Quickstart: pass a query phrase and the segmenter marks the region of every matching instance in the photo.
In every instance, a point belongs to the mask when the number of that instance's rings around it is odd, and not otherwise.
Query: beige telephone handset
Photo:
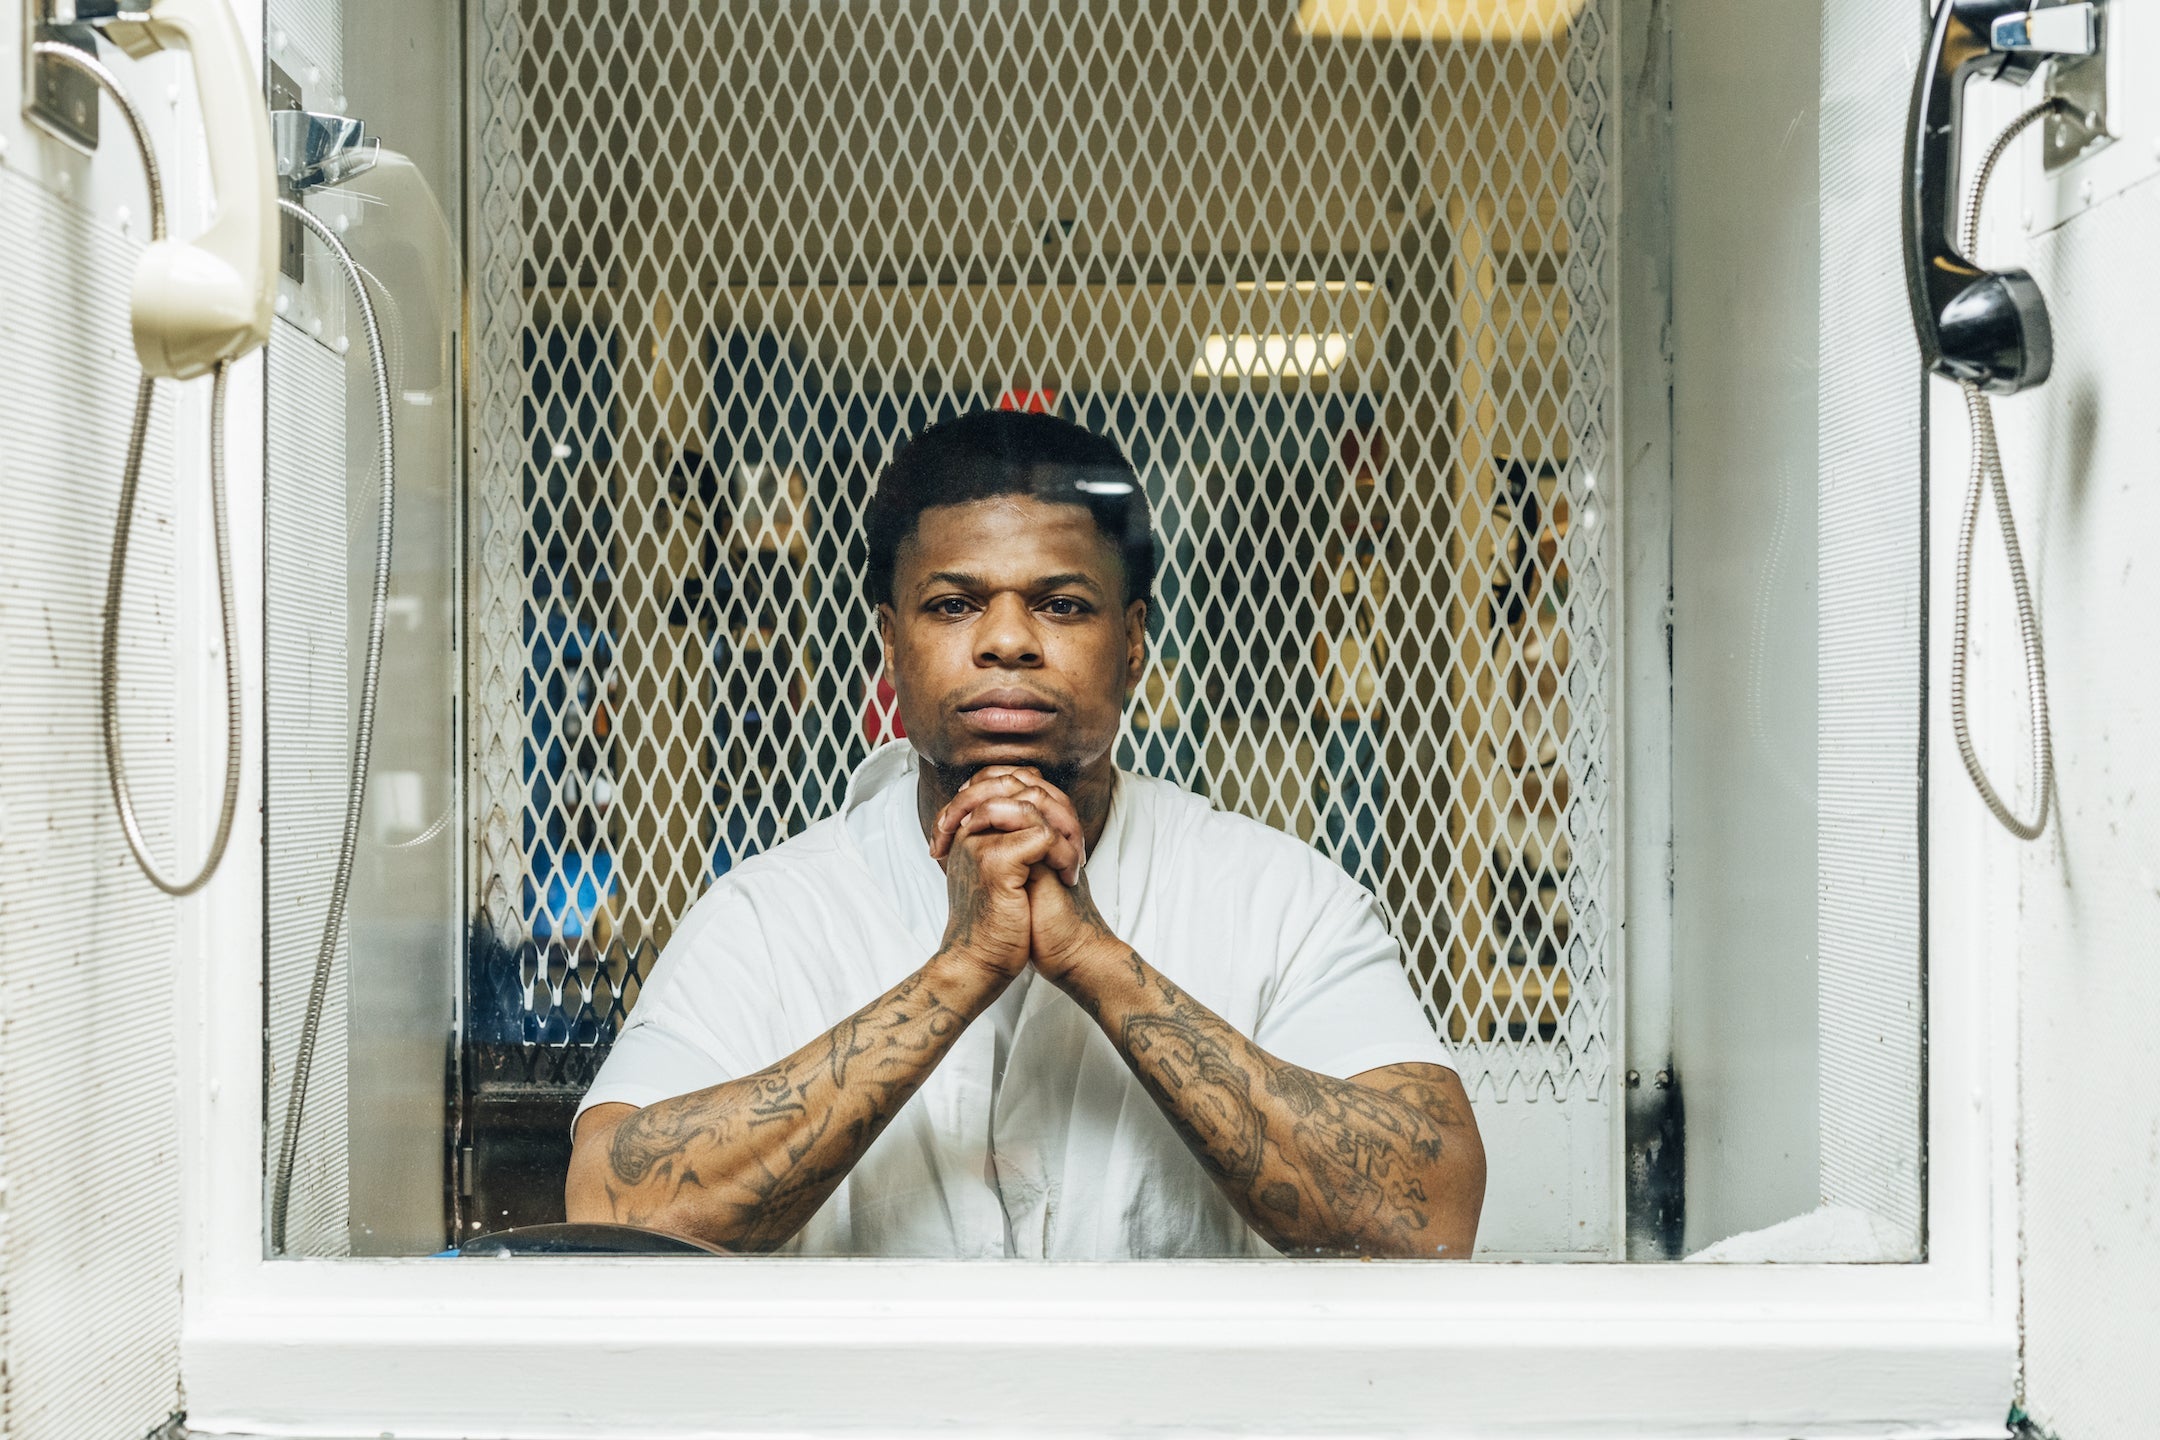
[[[101,720],[110,789],[128,847],[147,879],[165,893],[181,897],[200,889],[217,870],[229,841],[243,772],[243,708],[224,478],[223,407],[228,366],[267,341],[274,312],[279,236],[274,153],[249,49],[228,0],[153,0],[147,9],[123,10],[111,0],[48,0],[48,21],[69,33],[33,43],[32,57],[90,79],[118,105],[142,157],[150,199],[152,238],[137,263],[130,300],[135,346],[142,371],[123,468],[103,616],[101,656]],[[168,876],[153,859],[133,802],[121,742],[119,656],[126,567],[156,380],[199,377],[212,376],[208,468],[226,697],[226,762],[219,817],[204,859],[188,879]],[[85,22],[138,60],[161,50],[185,50],[193,66],[215,203],[212,223],[192,242],[168,239],[162,180],[143,116],[121,82],[78,38]],[[60,137],[79,146],[83,131],[62,128]]]
[[[214,221],[193,241],[165,240],[151,244],[138,261],[131,300],[135,348],[146,375],[188,380],[245,355],[267,341],[274,309],[279,247],[274,164],[267,116],[247,45],[227,0],[154,0],[147,11],[116,14],[101,25],[104,35],[131,57],[140,59],[162,50],[185,50],[192,61],[216,206]]]

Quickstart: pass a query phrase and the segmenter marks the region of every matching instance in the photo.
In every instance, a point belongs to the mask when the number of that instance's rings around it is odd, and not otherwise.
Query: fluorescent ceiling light
[[[1330,293],[1340,293],[1346,290],[1368,293],[1374,288],[1373,282],[1362,280],[1301,280],[1245,280],[1234,282],[1236,290],[1243,292],[1264,291],[1270,293],[1293,291],[1304,293],[1319,291]]]
[[[1330,374],[1348,358],[1351,336],[1342,332],[1308,333],[1266,333],[1213,334],[1206,336],[1192,373],[1200,377],[1243,376],[1306,376]]]
[[[1302,0],[1296,22],[1297,32],[1307,36],[1340,38],[1445,41],[1539,41],[1561,37],[1587,0]]]

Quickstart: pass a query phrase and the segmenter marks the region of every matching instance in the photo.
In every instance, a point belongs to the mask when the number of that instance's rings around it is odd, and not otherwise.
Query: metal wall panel
[[[0,473],[0,664],[0,1045],[0,1432],[14,1440],[143,1435],[179,1407],[180,1189],[175,906],[137,873],[113,814],[98,735],[100,627],[120,471],[137,377],[126,306],[137,246],[9,166],[0,173]],[[205,826],[191,822],[174,840],[172,386],[162,387],[147,449],[123,625],[121,710],[138,805],[159,853],[199,855]]]
[[[1823,7],[1819,181],[1821,205],[1817,526],[1819,552],[1816,837],[1821,1202],[1874,1215],[1899,1242],[1859,1260],[1917,1259],[1922,1244],[1922,874],[1923,554],[1922,413],[1917,350],[1905,304],[1901,233],[1883,217],[1896,214],[1906,89],[1923,41],[1922,16],[1909,6],[1901,33],[1873,0],[1827,0]]]
[[[307,108],[353,115],[382,146],[371,169],[303,200],[342,239],[366,277],[386,350],[397,478],[390,599],[369,774],[330,1013],[310,1086],[308,1144],[315,1162],[295,1181],[295,1204],[321,1223],[288,1238],[297,1250],[365,1254],[431,1252],[444,1243],[449,1138],[444,1134],[465,923],[460,863],[457,621],[460,617],[459,255],[454,197],[447,214],[439,192],[455,183],[459,15],[431,0],[386,0],[349,10],[338,0],[272,0],[266,49]],[[271,1004],[291,1046],[310,980],[342,817],[375,558],[381,457],[366,338],[339,266],[312,238],[300,247],[300,278],[280,277],[281,327],[267,375],[272,420],[270,489],[272,805],[271,884],[277,890]],[[286,1102],[282,1055],[268,1114],[274,1156]]]
[[[288,1092],[342,835],[353,732],[347,534],[372,531],[372,515],[355,527],[347,516],[346,359],[282,320],[273,326],[268,363],[266,439],[264,751],[267,1023],[266,1154],[275,1157],[283,1143]],[[310,1072],[294,1174],[286,1246],[300,1255],[346,1254],[350,1247],[351,1150],[347,1115],[351,951],[350,924],[339,937]]]
[[[342,109],[343,75],[345,67],[344,0],[269,0],[265,6],[266,48],[270,60],[283,66],[296,82],[311,92],[310,102],[334,110]]]

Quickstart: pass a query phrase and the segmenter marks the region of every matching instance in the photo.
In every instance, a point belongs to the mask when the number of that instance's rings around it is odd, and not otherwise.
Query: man
[[[856,774],[839,814],[733,869],[686,916],[580,1111],[567,1189],[569,1218],[650,1226],[747,1252],[1092,1259],[1268,1253],[1459,1256],[1470,1253],[1484,1186],[1484,1158],[1465,1093],[1419,1008],[1373,898],[1311,848],[1160,781],[1118,771],[1111,756],[1123,709],[1142,671],[1155,548],[1139,478],[1113,444],[1050,415],[987,411],[934,426],[900,448],[880,478],[868,517],[868,582],[907,739],[879,749]]]

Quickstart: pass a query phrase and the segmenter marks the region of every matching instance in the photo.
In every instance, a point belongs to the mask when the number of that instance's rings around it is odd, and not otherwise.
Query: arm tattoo
[[[753,1075],[642,1108],[616,1125],[603,1157],[582,1168],[574,1158],[570,1195],[572,1213],[616,1222],[679,1230],[747,1251],[771,1250],[802,1227],[924,1080],[987,998],[957,1005],[938,993],[926,970],[918,972],[793,1055]],[[596,1169],[597,1186],[579,1181],[579,1168]]]
[[[1217,1039],[1177,1015],[1138,1015],[1124,1021],[1123,1043],[1136,1073],[1165,1106],[1168,1115],[1205,1166],[1221,1178],[1249,1184],[1261,1173],[1266,1128],[1265,1120],[1250,1094],[1250,1078]]]
[[[1083,998],[1188,1147],[1251,1224],[1280,1250],[1326,1253],[1426,1254],[1467,1250],[1460,1194],[1470,1184],[1482,1191],[1482,1158],[1474,1143],[1464,1157],[1451,1155],[1452,1140],[1476,1136],[1467,1115],[1443,1087],[1417,1075],[1418,1066],[1384,1087],[1336,1079],[1271,1057],[1135,955],[1129,956],[1136,988],[1119,999]],[[1468,1201],[1468,1227],[1474,1231],[1476,1195]]]
[[[992,896],[976,865],[957,845],[947,863],[949,912],[946,940],[947,947],[964,947],[973,943],[977,927],[988,913]]]

